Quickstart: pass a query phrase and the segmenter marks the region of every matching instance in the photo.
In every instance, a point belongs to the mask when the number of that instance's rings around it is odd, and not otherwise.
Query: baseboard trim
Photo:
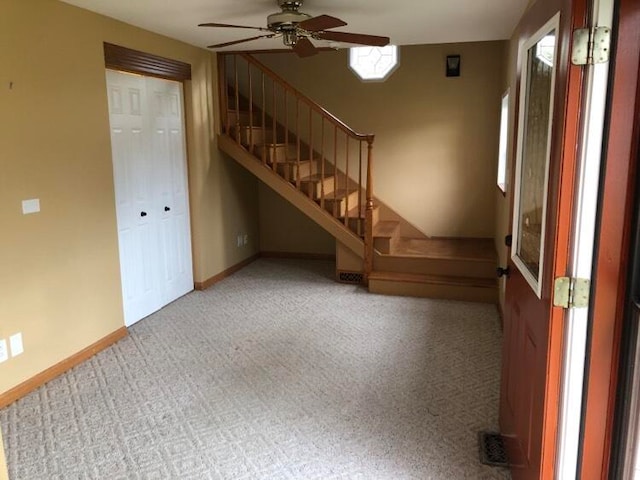
[[[128,335],[128,331],[126,327],[122,327],[99,340],[91,345],[50,367],[22,383],[4,393],[0,394],[0,409],[5,407],[67,371],[72,368],[82,363],[101,351],[105,349]]]
[[[238,263],[202,282],[195,282],[194,286],[195,290],[202,291],[207,289],[219,282],[228,277],[260,258],[260,253],[257,253]]]
[[[266,258],[283,258],[294,259],[317,260],[325,260],[336,261],[336,254],[323,254],[311,253],[291,252],[269,251],[262,251],[260,254],[261,257]]]

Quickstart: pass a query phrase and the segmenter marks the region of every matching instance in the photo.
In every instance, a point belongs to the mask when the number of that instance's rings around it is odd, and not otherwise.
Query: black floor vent
[[[499,433],[491,432],[479,432],[479,441],[480,459],[481,463],[492,466],[507,467],[509,466],[505,447],[503,439]]]
[[[338,271],[338,281],[342,283],[355,284],[362,284],[364,278],[363,273],[354,272]]]

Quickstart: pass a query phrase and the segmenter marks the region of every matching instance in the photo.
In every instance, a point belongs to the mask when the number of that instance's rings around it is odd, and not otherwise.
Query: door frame
[[[188,101],[191,95],[192,65],[188,63],[137,50],[103,41],[103,54],[105,66],[105,70],[111,70],[176,82],[181,84],[181,92],[182,114],[185,168],[187,214],[189,221],[190,248],[192,277],[195,278],[194,253],[194,224],[191,206],[192,202],[191,193],[192,189],[190,172],[191,166],[189,152],[189,134]],[[108,89],[105,77],[105,90]],[[194,282],[193,288],[197,287]]]
[[[582,480],[608,478],[612,462],[612,445],[617,391],[620,383],[618,376],[628,270],[627,261],[630,249],[634,197],[640,127],[638,111],[640,100],[640,3],[636,0],[619,0],[616,7],[610,96],[606,142],[599,203],[598,228],[594,266],[586,373],[583,403],[582,441],[579,470]]]

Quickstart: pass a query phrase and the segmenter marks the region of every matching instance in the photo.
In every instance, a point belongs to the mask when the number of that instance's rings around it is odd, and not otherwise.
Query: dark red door
[[[526,13],[517,29],[520,48],[517,65],[517,136],[511,183],[513,245],[509,262],[510,276],[506,282],[506,291],[500,415],[501,430],[506,439],[514,479],[552,479],[555,460],[560,369],[562,357],[562,310],[552,306],[553,279],[566,273],[574,182],[582,86],[582,73],[580,67],[572,67],[569,61],[570,36],[574,26],[585,27],[586,0],[538,0]]]

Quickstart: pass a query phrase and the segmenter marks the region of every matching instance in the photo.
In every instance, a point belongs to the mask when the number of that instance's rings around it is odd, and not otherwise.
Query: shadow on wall
[[[357,131],[374,133],[376,137],[374,148],[374,194],[429,236],[493,237],[495,226],[495,178],[498,150],[500,105],[503,83],[505,41],[457,44],[412,46],[402,47],[400,68],[383,83],[361,82],[347,66],[347,51],[323,52],[315,57],[300,59],[288,54],[259,54],[257,58]],[[454,53],[462,56],[462,76],[455,78],[445,78],[445,56]]]

